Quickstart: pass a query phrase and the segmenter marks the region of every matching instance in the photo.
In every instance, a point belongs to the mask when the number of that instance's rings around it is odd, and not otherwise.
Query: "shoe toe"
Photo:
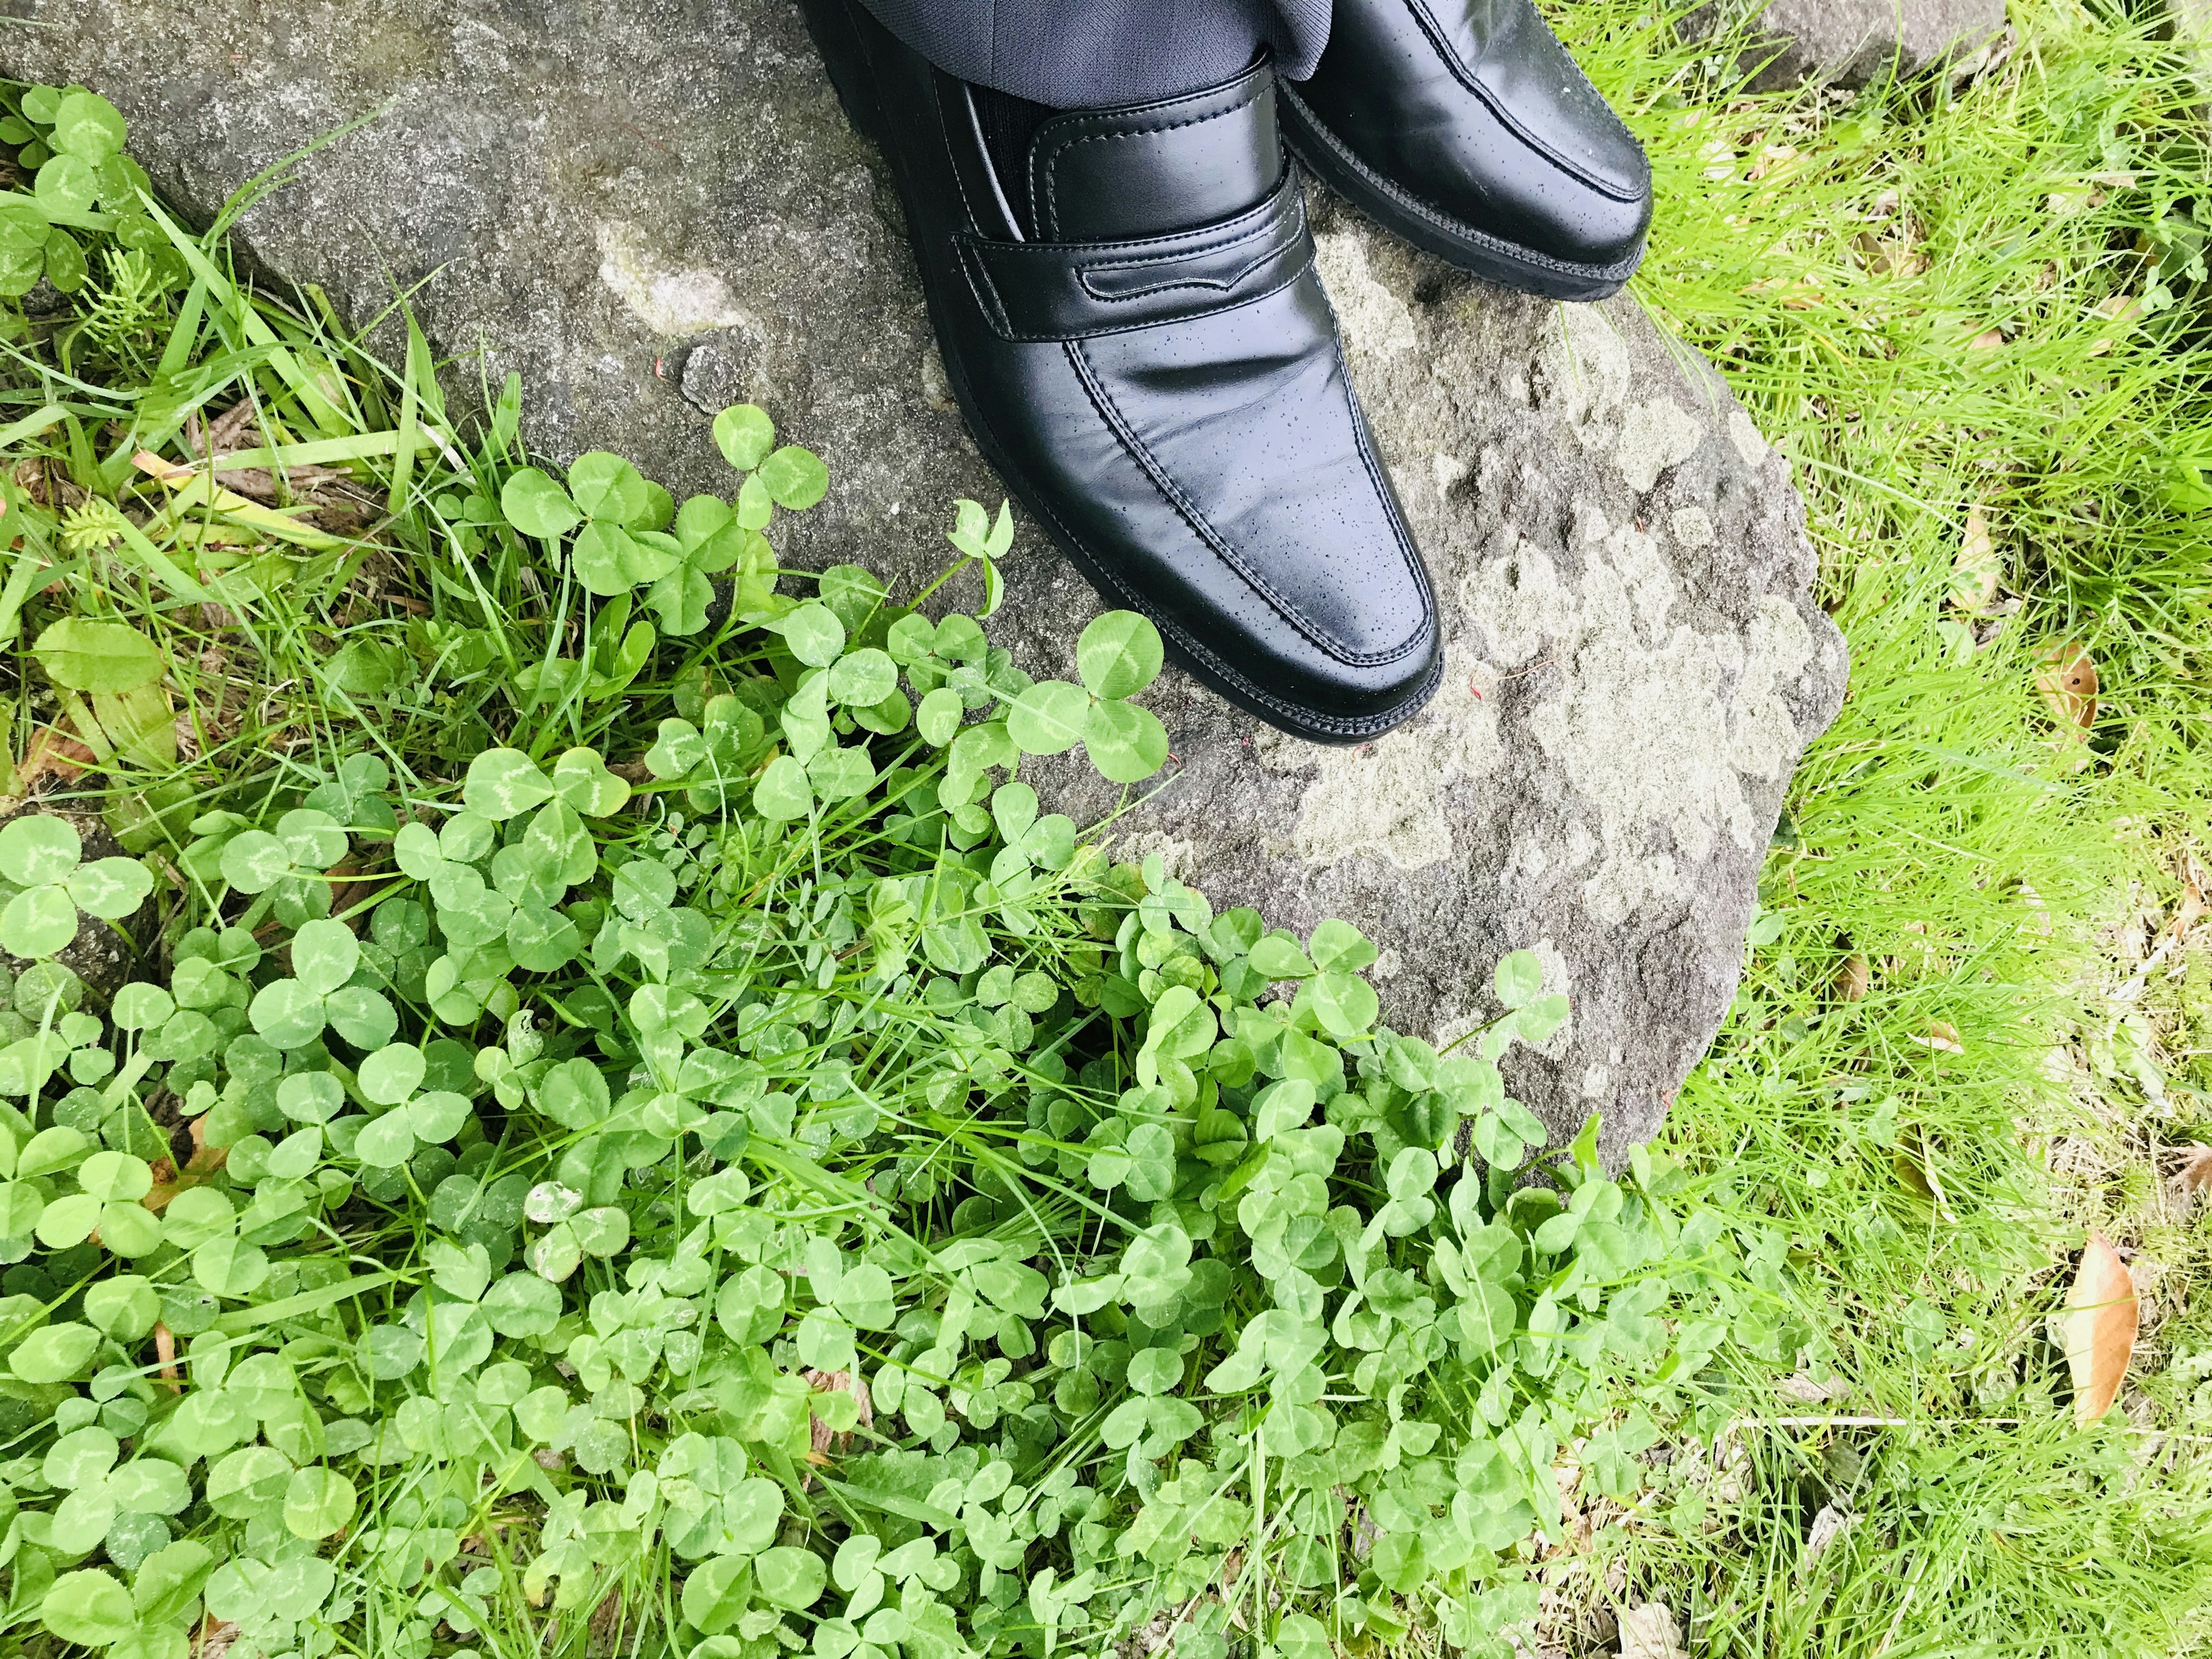
[[[1237,699],[1319,740],[1358,741],[1377,734],[1417,709],[1435,675],[1437,630],[1429,580],[1350,388],[1325,299],[1310,272],[1283,294],[1210,319],[1184,340],[1148,331],[1083,342],[1077,353],[1093,398],[1118,440],[1127,506],[1103,563],[1134,575],[1136,589],[1154,595],[1170,643]]]

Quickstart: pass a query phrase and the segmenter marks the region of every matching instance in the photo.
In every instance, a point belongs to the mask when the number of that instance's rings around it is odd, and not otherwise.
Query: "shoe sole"
[[[1032,497],[992,432],[960,363],[948,352],[943,355],[947,380],[971,436],[1003,483],[1103,599],[1144,614],[1159,631],[1168,656],[1224,699],[1270,725],[1317,744],[1347,747],[1375,740],[1410,719],[1427,704],[1441,684],[1444,659],[1441,647],[1419,686],[1383,713],[1361,717],[1330,717],[1277,699],[1226,664],[1094,559],[1046,504]],[[811,5],[803,7],[810,33],[825,63],[834,91],[855,131],[877,149],[905,196],[904,182],[897,159],[879,137],[874,94],[866,63],[855,62],[849,41],[823,40]],[[917,248],[916,260],[934,333],[945,339],[939,283]]]
[[[1644,243],[1613,265],[1596,265],[1563,261],[1464,224],[1429,207],[1369,167],[1330,132],[1287,82],[1278,82],[1278,112],[1286,142],[1303,164],[1397,237],[1494,284],[1560,301],[1590,301],[1608,298],[1624,286],[1643,261]]]

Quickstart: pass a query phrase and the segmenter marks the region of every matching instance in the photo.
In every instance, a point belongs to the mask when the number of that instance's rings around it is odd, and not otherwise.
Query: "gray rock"
[[[1709,11],[1717,18],[1756,18],[1753,33],[1762,43],[1745,58],[1745,65],[1765,64],[1750,83],[1757,90],[1771,90],[1806,82],[1856,88],[1892,73],[1902,78],[1970,58],[1990,45],[2006,25],[2005,0],[1772,0],[1762,9],[1756,0],[1722,0]]]
[[[1322,269],[1346,325],[1353,372],[1437,578],[1449,640],[1445,690],[1418,723],[1363,750],[1321,750],[1277,736],[1172,671],[1148,696],[1175,736],[1174,777],[1118,826],[1129,851],[1157,850],[1224,905],[1248,902],[1297,928],[1336,914],[1376,938],[1387,1018],[1446,1041],[1490,1016],[1489,968],[1508,949],[1531,947],[1573,991],[1573,1022],[1508,1076],[1562,1136],[1601,1109],[1613,1157],[1650,1133],[1731,997],[1759,868],[1792,765],[1839,702],[1846,667],[1841,639],[1808,596],[1814,565],[1788,470],[1700,358],[1659,334],[1632,301],[1557,307],[1487,289],[1384,238],[1332,200],[1316,200]],[[240,234],[268,271],[321,284],[351,319],[374,317],[405,287],[461,386],[522,373],[532,444],[559,457],[603,446],[634,457],[678,492],[728,488],[708,421],[727,400],[757,400],[829,461],[836,486],[781,544],[794,562],[855,559],[907,584],[943,566],[951,499],[1002,493],[959,426],[880,166],[847,129],[793,10],[772,0],[452,3],[450,0],[43,1],[50,28],[0,23],[0,67],[15,75],[96,86],[131,118],[136,151],[173,199],[204,217],[246,179],[340,124],[381,107],[384,114],[311,157],[240,222]],[[1088,588],[1041,538],[1025,531],[1011,561],[1000,635],[1034,674],[1068,673],[1074,637],[1097,607]],[[1063,763],[1038,781],[1079,819],[1116,804],[1105,787]]]

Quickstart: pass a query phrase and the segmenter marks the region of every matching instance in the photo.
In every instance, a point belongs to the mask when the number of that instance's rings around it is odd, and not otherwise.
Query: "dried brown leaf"
[[[2075,641],[2067,641],[2045,651],[2035,685],[2053,720],[2064,732],[2078,738],[2086,738],[2096,719],[2100,686],[2098,672],[2085,647]]]
[[[2076,1424],[2084,1425],[2102,1417],[2112,1407],[2127,1372],[2138,1329],[2139,1309],[2135,1285],[2125,1265],[2101,1234],[2091,1233],[2059,1323],[2075,1390]]]
[[[2201,1143],[2191,1143],[2180,1149],[2184,1161],[2172,1177],[2172,1191],[2185,1209],[2193,1206],[2212,1186],[2212,1146]]]
[[[1925,1034],[1915,1034],[1912,1040],[1935,1050],[1957,1054],[1964,1054],[1963,1044],[1956,1028],[1947,1021],[1936,1020],[1931,1022]]]
[[[1948,600],[1953,607],[1973,615],[1985,612],[1997,599],[2002,575],[2002,562],[1983,509],[1978,503],[1969,508],[1959,550],[1955,556]]]
[[[1863,953],[1854,952],[1845,959],[1836,976],[1833,985],[1835,994],[1841,1001],[1856,1002],[1867,997],[1870,986],[1870,963]]]

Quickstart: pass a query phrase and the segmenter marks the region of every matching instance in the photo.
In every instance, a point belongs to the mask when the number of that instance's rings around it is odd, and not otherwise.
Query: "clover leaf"
[[[82,842],[76,829],[66,819],[46,814],[20,814],[0,828],[0,876],[19,889],[0,909],[0,946],[19,957],[49,957],[69,945],[77,933],[79,910],[110,921],[133,915],[153,890],[152,875],[139,860],[116,856],[82,864]]]
[[[1055,754],[1082,743],[1094,766],[1111,781],[1131,783],[1155,774],[1169,756],[1166,730],[1149,710],[1125,701],[1156,678],[1164,658],[1158,630],[1149,620],[1135,611],[1105,612],[1087,626],[1077,646],[1080,686],[1054,679],[1037,682],[1014,698],[1007,714],[1007,730],[1025,753]]]
[[[300,1049],[314,1042],[326,1026],[358,1048],[376,1048],[389,1042],[397,1027],[397,1012],[383,994],[350,982],[361,962],[361,946],[351,929],[341,922],[319,919],[302,925],[292,943],[293,976],[272,981],[255,994],[247,1011],[255,1032],[279,1049]]]
[[[956,524],[946,538],[967,559],[981,563],[986,580],[986,599],[981,613],[986,618],[996,613],[1003,599],[1003,584],[996,563],[1011,547],[1014,529],[1008,503],[1002,501],[994,523],[980,503],[963,498],[956,502]]]

